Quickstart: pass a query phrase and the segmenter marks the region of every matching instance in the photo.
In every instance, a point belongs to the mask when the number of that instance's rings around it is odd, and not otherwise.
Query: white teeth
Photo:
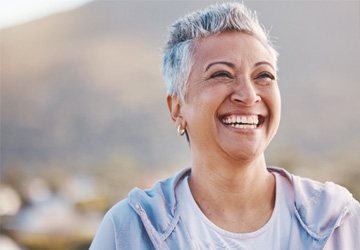
[[[254,125],[246,124],[234,124],[234,125],[232,124],[231,126],[236,128],[245,129],[255,129],[256,127],[256,125],[252,124]]]
[[[247,121],[248,124],[253,124],[254,122],[254,121],[253,117],[249,117]]]
[[[232,116],[231,119],[232,123],[236,123],[237,121],[237,117],[236,116]]]
[[[222,120],[223,123],[234,127],[241,128],[256,128],[256,127],[259,123],[259,119],[257,115],[246,116],[234,115],[230,115],[232,116],[228,116]]]

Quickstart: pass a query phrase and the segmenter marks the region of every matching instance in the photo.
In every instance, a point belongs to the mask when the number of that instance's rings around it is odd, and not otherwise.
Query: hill
[[[1,166],[7,167],[16,165],[42,167],[56,163],[69,167],[95,165],[116,155],[129,157],[145,167],[182,166],[189,158],[187,146],[183,139],[178,137],[168,115],[165,100],[165,89],[160,72],[161,50],[167,27],[178,17],[194,9],[205,6],[210,2],[173,1],[145,2],[115,1],[96,1],[71,11],[61,13],[25,24],[0,31],[1,47]],[[360,88],[358,73],[360,62],[359,2],[352,1],[344,2],[250,2],[245,2],[249,7],[257,10],[261,20],[270,30],[280,54],[280,85],[283,101],[283,118],[279,133],[268,152],[270,161],[279,164],[312,166],[322,164],[334,169],[345,162],[354,169],[358,163],[357,157],[360,147],[360,105],[357,99]]]

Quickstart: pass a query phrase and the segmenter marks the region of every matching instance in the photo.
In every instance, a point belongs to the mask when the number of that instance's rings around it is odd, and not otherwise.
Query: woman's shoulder
[[[105,218],[108,218],[109,220],[116,221],[124,221],[128,220],[131,221],[136,215],[135,211],[133,209],[130,205],[128,201],[128,198],[124,198],[123,200],[119,201],[110,208],[105,215]]]
[[[358,201],[354,199],[351,193],[346,188],[332,182],[324,182],[324,183],[292,174],[282,168],[272,167],[268,169],[269,171],[279,176],[284,182],[288,190],[287,191],[291,193],[291,201],[293,205],[293,211],[295,216],[299,221],[303,228],[314,238],[321,240],[327,239],[334,231],[342,231],[347,227],[353,227],[352,232],[359,232],[360,228],[360,205]],[[353,235],[348,235],[352,241],[356,240]]]
[[[169,206],[170,204],[175,205],[176,202],[175,197],[175,190],[180,181],[187,175],[190,173],[190,169],[187,168],[180,171],[174,175],[158,181],[150,188],[146,189],[141,189],[136,187],[131,190],[126,198],[116,203],[107,213],[111,216],[119,217],[121,213],[123,214],[129,215],[134,213],[137,214],[143,209],[147,209],[152,206],[158,207],[164,205]]]
[[[286,170],[282,168],[276,167],[268,167],[269,171],[280,176],[288,185],[292,189],[295,201],[303,204],[309,206],[312,204],[321,203],[333,203],[332,205],[342,206],[353,202],[358,203],[353,197],[351,193],[344,187],[335,183],[330,181],[322,182],[314,180],[309,178],[303,177],[290,173]]]
[[[142,215],[146,215],[146,219],[155,224],[159,224],[159,221],[164,221],[165,227],[171,222],[167,221],[176,215],[174,213],[177,203],[175,195],[175,190],[180,181],[190,172],[190,169],[185,169],[172,176],[155,183],[151,188],[147,189],[133,188],[129,193],[127,197],[117,203],[106,213],[105,217],[113,221],[115,225],[126,225],[131,222],[137,221],[140,223]]]
[[[160,244],[160,239],[176,225],[179,218],[175,211],[176,206],[175,189],[179,182],[189,173],[190,169],[185,169],[172,177],[156,182],[152,188],[143,190],[139,188],[135,188],[131,190],[126,198],[120,201],[110,208],[104,217],[97,234],[92,245],[100,246],[104,242],[113,242],[122,249],[149,249],[152,244]],[[106,248],[91,248],[94,249],[104,249]],[[111,246],[107,249],[113,249]]]

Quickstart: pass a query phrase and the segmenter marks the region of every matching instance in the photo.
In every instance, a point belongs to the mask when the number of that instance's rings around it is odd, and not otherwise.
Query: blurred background
[[[28,1],[0,1],[1,165],[0,178],[0,248],[5,250],[20,249],[87,249],[105,211],[122,198],[135,186],[147,188],[159,179],[172,174],[190,164],[190,155],[185,139],[179,137],[167,111],[165,86],[160,71],[162,47],[166,38],[167,27],[179,17],[189,12],[206,6],[216,1],[132,1],[42,0]],[[294,173],[322,181],[334,181],[347,187],[356,198],[360,199],[360,105],[358,99],[360,91],[360,1],[284,1],[244,1],[247,6],[257,11],[260,20],[268,30],[280,55],[279,64],[280,86],[283,104],[282,121],[279,132],[267,152],[268,163],[286,168]]]

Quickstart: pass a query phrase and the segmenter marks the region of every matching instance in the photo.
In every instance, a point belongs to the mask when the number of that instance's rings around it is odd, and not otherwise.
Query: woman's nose
[[[251,81],[249,80],[238,80],[238,81],[231,95],[231,101],[238,103],[241,103],[247,106],[250,106],[260,101],[262,99],[261,98],[258,94]]]

